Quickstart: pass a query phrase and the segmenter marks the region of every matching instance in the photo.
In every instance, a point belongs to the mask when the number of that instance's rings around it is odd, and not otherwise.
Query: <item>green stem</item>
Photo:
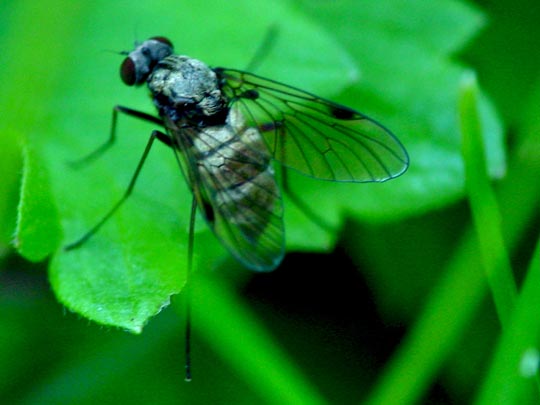
[[[425,308],[385,369],[367,402],[377,404],[386,404],[390,403],[411,404],[418,403],[430,386],[444,362],[452,353],[459,342],[464,330],[479,309],[488,290],[486,280],[482,272],[473,270],[480,266],[478,241],[473,236],[473,230],[469,229],[449,264],[443,277],[426,300]],[[515,250],[520,239],[528,227],[532,218],[537,214],[540,202],[540,161],[537,154],[539,143],[538,133],[540,126],[537,113],[531,116],[520,137],[521,144],[516,148],[509,165],[507,176],[499,184],[497,196],[500,202],[501,216],[506,219],[502,224],[507,246],[510,252]],[[533,103],[536,108],[540,99],[540,85],[538,97]]]
[[[500,211],[486,171],[486,162],[480,120],[478,112],[478,89],[474,73],[468,73],[462,78],[459,101],[459,113],[462,138],[462,153],[464,158],[466,187],[469,198],[475,229],[478,239],[484,271],[494,300],[497,312],[503,328],[508,324],[516,301],[517,291],[507,250],[502,236]]]

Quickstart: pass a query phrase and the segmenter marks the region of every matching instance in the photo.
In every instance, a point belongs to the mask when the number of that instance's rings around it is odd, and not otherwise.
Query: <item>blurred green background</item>
[[[5,0],[0,3],[0,76],[2,80],[0,135],[0,401],[4,403],[56,404],[89,403],[364,403],[538,403],[537,367],[540,356],[540,262],[538,249],[540,149],[540,6],[534,1],[322,1],[310,0],[189,2],[183,0],[94,2]],[[160,146],[153,151],[129,202],[93,240],[69,255],[60,248],[93,225],[123,193],[153,126],[121,117],[116,147],[90,166],[76,171],[67,164],[107,139],[112,107],[117,104],[154,113],[144,89],[125,88],[118,77],[121,51],[130,50],[134,41],[157,35],[170,37],[178,51],[216,66],[244,68],[271,26],[278,28],[275,42],[256,72],[356,108],[389,126],[408,149],[412,165],[404,176],[381,185],[334,184],[296,176],[291,180],[295,191],[334,228],[332,233],[319,228],[286,199],[287,256],[281,266],[270,274],[254,274],[233,261],[199,220],[195,243],[196,275],[193,281],[193,382],[184,383],[183,339],[187,233],[190,197],[171,153]],[[475,71],[480,88],[478,110],[488,172],[497,203],[470,215],[475,183],[466,182],[461,147],[460,121],[473,111],[458,109],[464,73]],[[486,230],[504,238],[505,247],[482,240]],[[513,282],[496,277],[510,267],[519,294],[511,295]],[[513,298],[501,309],[498,299],[501,289]]]

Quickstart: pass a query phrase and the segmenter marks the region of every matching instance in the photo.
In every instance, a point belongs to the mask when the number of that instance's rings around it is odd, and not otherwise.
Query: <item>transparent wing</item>
[[[231,101],[231,106],[238,108],[245,117],[249,125],[257,127],[265,139],[271,155],[286,166],[316,178],[337,181],[366,182],[382,182],[400,175],[406,171],[409,161],[406,150],[396,137],[385,127],[361,113],[290,86],[239,70],[216,68],[215,72],[221,80],[222,89]]]
[[[180,165],[192,189],[201,213],[222,244],[241,262],[247,267],[257,271],[268,271],[274,269],[282,260],[285,248],[282,199],[270,165],[270,158],[258,133],[261,151],[254,147],[245,147],[244,143],[254,143],[253,139],[248,139],[253,133],[241,132],[228,123],[223,127],[214,127],[203,130],[196,128],[170,129],[175,139],[175,148]]]

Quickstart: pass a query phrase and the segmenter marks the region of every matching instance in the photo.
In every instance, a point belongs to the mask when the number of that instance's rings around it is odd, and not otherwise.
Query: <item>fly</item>
[[[408,155],[400,141],[385,127],[362,113],[296,88],[240,70],[210,67],[199,60],[173,53],[172,42],[164,37],[153,37],[139,44],[123,61],[120,71],[121,78],[127,86],[138,86],[146,83],[158,113],[158,117],[120,106],[114,107],[110,139],[87,158],[95,157],[114,143],[117,117],[119,112],[160,125],[165,131],[154,130],[124,196],[97,224],[78,240],[65,248],[70,249],[80,246],[105,223],[129,196],[153,143],[157,139],[172,149],[193,195],[193,201],[190,228],[188,273],[191,267],[195,213],[197,208],[216,236],[232,255],[248,268],[257,271],[268,271],[277,267],[284,257],[285,247],[282,195],[275,176],[273,162],[277,162],[284,170],[292,169],[314,178],[340,182],[383,182],[405,173],[409,163]],[[186,345],[186,379],[190,379],[189,358],[189,328]]]

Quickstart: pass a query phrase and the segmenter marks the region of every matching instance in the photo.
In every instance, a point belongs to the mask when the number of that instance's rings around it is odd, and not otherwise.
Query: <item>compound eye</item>
[[[161,36],[158,36],[150,38],[151,40],[155,40],[164,44],[170,47],[171,48],[173,48],[173,44],[172,43],[168,38]]]
[[[120,68],[120,75],[122,80],[126,85],[131,86],[135,84],[137,80],[136,68],[135,64],[131,58],[127,56],[124,60]]]

